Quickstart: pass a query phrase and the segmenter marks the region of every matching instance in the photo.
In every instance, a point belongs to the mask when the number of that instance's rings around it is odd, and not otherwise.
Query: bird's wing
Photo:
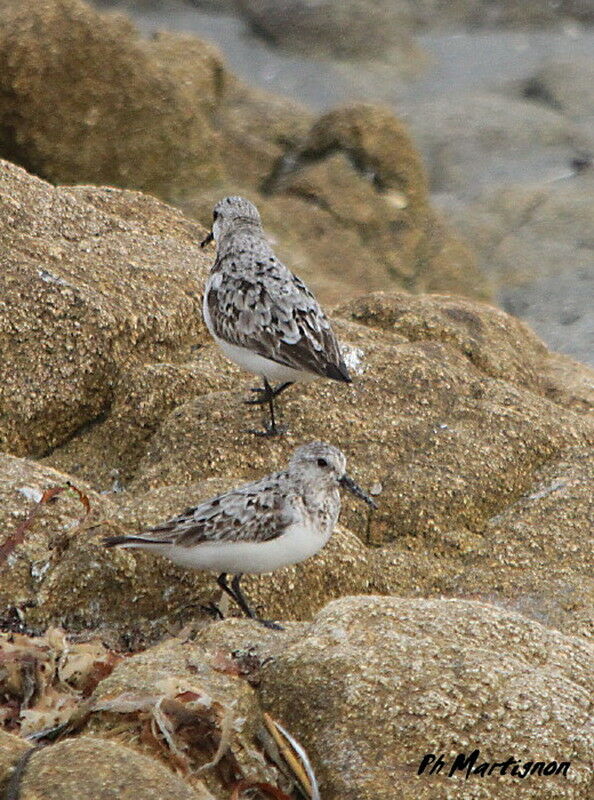
[[[279,474],[217,496],[195,507],[186,509],[183,513],[142,533],[142,538],[148,541],[174,544],[183,547],[192,547],[206,542],[227,543],[250,540],[262,542],[277,538],[293,520],[293,513],[280,489],[279,482]]]
[[[215,272],[206,289],[206,302],[215,334],[226,342],[249,349],[261,356],[294,369],[346,381],[350,380],[329,321],[314,296],[305,284],[277,261],[273,263],[257,262],[249,276],[226,271]]]

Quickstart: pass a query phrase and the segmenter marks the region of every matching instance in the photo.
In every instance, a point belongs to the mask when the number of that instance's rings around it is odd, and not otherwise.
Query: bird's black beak
[[[369,505],[372,509],[377,509],[377,505],[373,499],[351,478],[346,473],[339,481],[340,485],[349,490],[354,495]]]
[[[215,239],[212,231],[212,229],[205,238],[200,244],[200,247],[203,248]]]

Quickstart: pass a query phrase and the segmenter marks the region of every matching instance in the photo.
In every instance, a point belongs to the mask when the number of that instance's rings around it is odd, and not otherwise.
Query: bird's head
[[[208,235],[201,243],[202,248],[213,240],[217,242],[240,225],[253,225],[261,228],[261,218],[255,205],[248,200],[238,196],[229,196],[218,202],[213,209],[213,219],[212,228]]]
[[[295,477],[311,482],[320,487],[334,487],[341,486],[346,489],[373,508],[377,508],[376,502],[346,473],[346,458],[340,449],[323,442],[313,442],[302,446],[295,450],[289,463],[289,473]]]

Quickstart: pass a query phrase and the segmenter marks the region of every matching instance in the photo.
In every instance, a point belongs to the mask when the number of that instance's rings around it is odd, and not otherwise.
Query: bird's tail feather
[[[121,546],[130,548],[149,547],[152,545],[156,545],[171,544],[170,540],[161,540],[149,539],[139,536],[132,536],[118,535],[120,536],[104,537],[103,542],[104,546],[109,547]]]
[[[330,363],[326,365],[326,375],[331,379],[347,383],[353,383],[345,363],[341,360],[338,365]]]

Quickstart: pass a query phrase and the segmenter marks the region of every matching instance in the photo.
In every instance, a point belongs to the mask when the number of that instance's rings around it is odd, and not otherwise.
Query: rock
[[[594,92],[592,88],[594,81],[594,59],[581,57],[568,60],[551,59],[544,64],[532,77],[525,81],[522,87],[522,94],[526,97],[541,103],[565,114],[576,120],[586,119],[594,116]]]
[[[519,171],[526,179],[542,180],[543,175],[552,178],[566,170],[572,159],[590,150],[593,144],[591,135],[583,132],[558,112],[529,101],[495,94],[462,95],[455,99],[444,97],[416,106],[414,118],[410,121],[413,137],[427,160],[432,190],[436,192],[449,192],[463,196],[475,196],[483,187],[496,183],[510,183],[516,180]]]
[[[546,350],[523,326],[496,309],[452,298],[415,298],[400,294],[377,294],[340,309],[334,324],[342,340],[359,354],[353,389],[322,381],[287,391],[279,407],[290,432],[284,439],[261,442],[245,431],[254,416],[241,405],[241,396],[233,392],[218,392],[214,404],[209,395],[187,402],[171,413],[148,445],[129,488],[133,493],[168,484],[183,484],[207,477],[237,476],[241,480],[255,479],[273,467],[282,466],[297,443],[314,439],[339,442],[347,454],[352,473],[365,486],[381,483],[380,510],[371,516],[366,508],[347,497],[342,522],[364,540],[385,541],[401,537],[434,535],[458,524],[478,526],[530,486],[534,469],[564,446],[590,441],[594,430],[585,418],[547,400],[538,377],[539,364],[547,362]],[[397,308],[402,331],[377,331]],[[487,356],[491,338],[495,338],[492,357]],[[213,365],[221,357],[212,351]],[[228,432],[233,431],[233,448]]]
[[[16,764],[31,747],[31,745],[19,737],[7,732],[0,728],[0,791],[5,792],[8,783],[13,773],[13,770]]]
[[[440,794],[476,792],[488,799],[514,796],[529,798],[587,800],[591,778],[588,762],[594,743],[588,709],[594,672],[594,649],[578,637],[564,636],[520,615],[477,602],[369,597],[350,597],[331,603],[319,613],[305,635],[290,644],[262,669],[260,693],[265,706],[285,724],[309,752],[320,782],[321,794],[329,800],[380,800],[433,798]],[[521,762],[571,762],[567,776],[533,776],[519,787],[513,777],[494,771],[485,782],[476,774],[466,780],[465,771],[449,778],[446,771],[460,752],[469,756],[476,747],[481,751],[477,762],[503,762],[509,757]],[[415,777],[424,754],[442,754],[447,768],[438,774]]]
[[[371,60],[385,56],[394,50],[411,52],[414,48],[410,35],[410,21],[401,12],[401,8],[386,0],[326,0],[322,2],[313,3],[303,0],[239,0],[238,9],[249,24],[252,31],[274,45],[303,52]]]
[[[218,649],[207,652],[200,646],[179,640],[168,640],[157,646],[123,661],[100,683],[91,699],[93,710],[85,731],[108,739],[113,736],[117,741],[140,749],[147,755],[155,756],[155,746],[166,731],[168,735],[157,753],[165,763],[185,770],[189,784],[205,785],[218,797],[226,797],[231,784],[240,778],[276,784],[283,779],[275,767],[264,761],[257,738],[263,722],[256,693],[245,678],[258,673],[258,658],[252,654],[249,663],[236,647],[234,653]],[[256,641],[260,638],[261,626],[253,622],[242,621],[240,628],[249,628]],[[154,738],[141,733],[154,719],[161,735]],[[203,768],[215,759],[221,739],[224,747],[217,768]],[[280,634],[280,638],[287,639],[288,634]],[[250,671],[242,673],[244,667]]]
[[[373,590],[387,594],[433,597],[449,596],[480,600],[516,611],[551,628],[592,639],[594,635],[594,583],[589,565],[591,560],[589,539],[594,510],[591,492],[594,453],[591,447],[576,447],[560,452],[535,471],[530,489],[489,519],[479,528],[456,526],[439,537],[425,541],[421,548],[408,538],[369,554]]]
[[[0,4],[0,89],[4,96],[0,118],[0,141],[3,145],[3,155],[54,182],[120,185],[168,197],[198,183],[213,183],[221,179],[222,169],[215,136],[205,113],[209,92],[205,89],[214,86],[213,64],[206,62],[200,76],[194,76],[204,90],[201,106],[189,105],[186,92],[168,75],[164,74],[151,57],[151,47],[139,42],[131,24],[123,17],[103,17],[79,0],[25,0],[17,4],[4,0]]]
[[[502,26],[513,28],[533,26],[538,27],[545,25],[560,25],[573,19],[590,24],[594,18],[594,10],[589,2],[581,0],[560,0],[554,3],[543,3],[538,0],[529,0],[519,4],[513,0],[483,0],[478,3],[474,0],[457,0],[452,4],[446,3],[443,7],[447,15],[453,11],[453,19],[462,19],[473,27],[484,25],[489,27]]]
[[[177,360],[188,357],[189,347],[205,340],[207,335],[201,319],[200,296],[207,259],[198,246],[202,231],[175,211],[150,197],[112,189],[78,188],[54,188],[6,162],[0,162],[1,245],[4,255],[0,309],[0,449],[19,455],[43,455],[72,436],[76,430],[105,414],[113,399],[114,386],[130,369],[149,360]]]
[[[484,192],[472,205],[451,214],[450,220],[464,235],[473,240],[483,268],[490,277],[506,310],[523,318],[540,334],[547,337],[549,346],[594,366],[594,332],[590,314],[594,303],[594,277],[591,254],[594,222],[594,177],[587,173],[557,181]]]
[[[148,557],[130,557],[129,553],[108,551],[100,545],[100,536],[114,531],[108,526],[88,528],[108,520],[116,522],[115,496],[99,495],[78,479],[71,479],[89,500],[93,516],[83,521],[86,513],[75,492],[62,493],[54,502],[44,505],[23,538],[0,565],[0,617],[11,625],[13,619],[26,629],[44,630],[48,625],[61,625],[70,630],[98,629],[111,644],[133,648],[159,636],[177,621],[178,629],[192,615],[191,608],[199,608],[200,596],[206,601],[216,587],[209,575],[176,569],[169,562]],[[34,508],[39,497],[48,488],[64,485],[72,477],[27,460],[1,455],[0,462],[4,479],[0,487],[3,548]],[[133,527],[134,519],[128,517],[128,526]]]
[[[485,299],[490,296],[489,288],[475,266],[473,253],[460,241],[450,234],[430,207],[424,167],[406,128],[387,108],[359,103],[322,115],[314,124],[299,148],[288,148],[265,184],[266,190],[272,193],[274,202],[264,204],[263,209],[272,220],[272,230],[280,238],[282,246],[302,260],[301,270],[321,292],[327,288],[320,280],[319,262],[324,263],[323,281],[331,278],[335,289],[331,301],[344,300],[344,280],[361,291],[387,287],[392,282],[413,291],[451,291]],[[339,279],[341,296],[336,289]]]
[[[116,796],[122,800],[131,800],[140,796],[149,796],[155,800],[169,800],[172,796],[184,800],[214,800],[211,794],[203,787],[192,788],[183,780],[153,758],[149,758],[115,742],[84,736],[69,740],[61,741],[34,754],[29,761],[21,781],[19,795],[20,800],[55,800],[66,797],[77,797],[83,800],[108,800]]]
[[[225,163],[230,185],[248,186],[259,194],[287,150],[296,148],[306,135],[313,121],[313,115],[307,108],[292,101],[246,85],[226,72],[221,101],[215,113],[221,136],[221,148],[225,155]],[[210,215],[213,203],[211,194],[205,212]]]
[[[69,479],[88,497],[93,515],[81,523],[86,513],[75,492],[62,493],[54,502],[43,506],[34,523],[0,563],[0,621],[3,627],[42,630],[49,625],[60,625],[71,631],[94,630],[113,646],[136,649],[170,631],[179,630],[193,619],[208,620],[204,606],[221,594],[210,573],[176,568],[167,559],[120,550],[106,550],[101,544],[100,537],[119,530],[134,531],[163,520],[241,482],[238,478],[212,479],[189,486],[171,486],[145,493],[96,494],[83,481],[26,460],[0,455],[4,483],[0,487],[2,535],[0,546],[12,545],[11,539],[46,489],[65,485]],[[353,533],[338,529],[331,542],[317,557],[267,576],[245,576],[244,588],[253,605],[266,617],[282,619],[307,619],[329,601],[346,593],[367,592],[372,580],[366,549]],[[231,603],[227,613],[240,614],[239,610]]]
[[[491,294],[468,247],[450,233],[429,206],[423,166],[404,126],[387,110],[359,104],[321,117],[316,123],[308,109],[244,85],[228,71],[216,49],[189,35],[162,33],[147,41],[139,38],[132,27],[121,19],[104,18],[77,0],[48,0],[19,6],[0,0],[0,86],[7,98],[0,116],[0,152],[53,182],[109,184],[146,191],[173,202],[209,226],[213,205],[225,194],[245,193],[259,205],[267,226],[278,241],[279,254],[308,280],[326,304],[369,291],[394,286],[414,291],[453,291],[487,300]],[[292,179],[276,186],[278,168],[303,148],[305,161]],[[334,142],[329,159],[324,152],[324,141]],[[74,85],[64,90],[63,75],[68,74]],[[341,277],[340,292],[336,287],[336,275]],[[98,67],[105,60],[107,73]]]

